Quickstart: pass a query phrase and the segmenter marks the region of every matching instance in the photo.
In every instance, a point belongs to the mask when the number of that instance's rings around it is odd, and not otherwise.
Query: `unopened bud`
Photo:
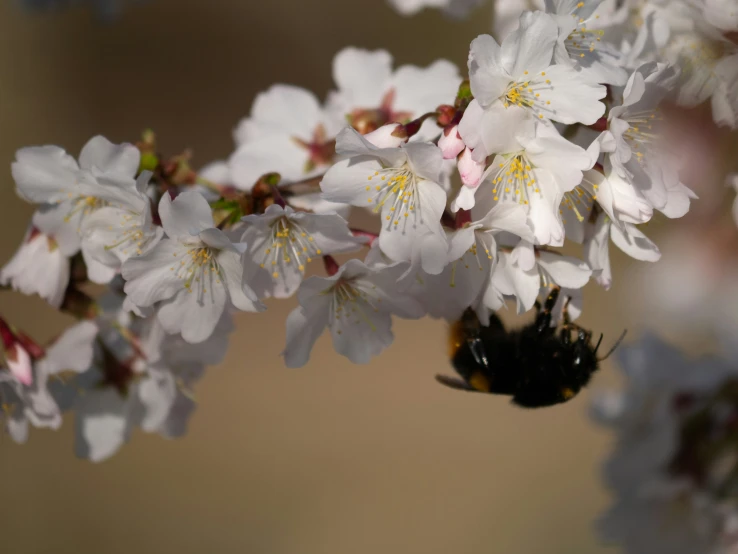
[[[474,189],[479,183],[485,169],[485,162],[475,162],[472,156],[472,150],[466,147],[458,159],[457,166],[463,185]]]
[[[32,362],[29,354],[19,343],[15,343],[11,348],[6,350],[5,355],[8,368],[15,378],[21,383],[26,386],[30,386],[33,382],[32,367]]]
[[[458,132],[458,125],[454,125],[445,128],[438,142],[438,147],[441,149],[444,159],[452,159],[457,157],[464,149],[465,145]]]
[[[396,148],[407,141],[407,133],[404,132],[403,125],[398,123],[392,123],[381,126],[380,128],[365,135],[366,139],[375,146],[379,148]]]

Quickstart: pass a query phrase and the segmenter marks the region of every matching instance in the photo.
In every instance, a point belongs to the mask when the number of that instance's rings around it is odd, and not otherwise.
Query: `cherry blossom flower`
[[[511,252],[501,252],[497,267],[492,276],[490,284],[486,291],[482,302],[484,307],[494,311],[503,306],[505,296],[512,296],[517,299],[518,313],[523,313],[532,308],[542,287],[552,287],[557,285],[569,289],[579,289],[589,281],[593,271],[584,262],[575,258],[540,249],[536,251],[530,242],[522,240]]]
[[[264,214],[246,216],[243,220],[247,226],[241,241],[249,245],[244,261],[245,265],[243,277],[244,282],[253,289],[258,298],[264,298],[272,296],[283,298],[291,296],[297,289],[304,276],[307,264],[323,255],[343,253],[357,251],[366,240],[353,237],[346,221],[337,214],[312,214],[301,212],[296,212],[289,207],[282,208],[276,204],[267,208]]]
[[[370,268],[360,261],[353,259],[341,266],[335,275],[328,277],[311,277],[303,281],[298,292],[299,307],[290,314],[287,320],[287,341],[283,356],[288,367],[300,367],[308,362],[313,345],[327,326],[331,333],[335,350],[355,364],[365,364],[391,344],[394,338],[391,329],[391,315],[414,319],[425,314],[418,300],[397,290],[397,282],[406,270],[403,263],[381,268]]]
[[[136,306],[147,307],[162,302],[156,315],[166,331],[170,333],[181,333],[185,340],[192,343],[201,342],[211,335],[227,304],[244,311],[262,311],[266,308],[259,302],[253,290],[242,283],[243,269],[241,258],[246,245],[232,242],[228,236],[214,226],[210,207],[202,196],[195,192],[184,192],[173,200],[166,194],[159,203],[159,213],[167,238],[146,254],[129,260],[123,265],[122,274],[126,280],[125,291]]]
[[[445,265],[448,248],[440,220],[446,205],[446,195],[440,185],[443,160],[441,152],[435,145],[424,143],[408,143],[399,148],[382,149],[375,147],[353,129],[346,129],[339,134],[337,141],[337,152],[346,158],[328,170],[321,183],[324,197],[330,201],[347,203],[357,206],[371,207],[376,212],[381,212],[382,228],[378,239],[380,247],[385,254],[395,261],[417,261],[427,273],[439,273]]]
[[[229,161],[232,182],[239,188],[248,192],[262,175],[273,172],[279,173],[284,183],[299,181],[322,173],[333,161],[335,150],[335,136],[345,124],[345,120],[323,109],[315,95],[304,89],[287,85],[275,85],[267,91],[259,94],[253,104],[250,117],[243,120],[235,131],[235,137],[238,148]]]
[[[571,66],[553,63],[554,50],[559,36],[559,28],[553,16],[542,12],[527,12],[520,15],[520,27],[505,37],[500,46],[490,35],[481,35],[472,42],[469,57],[469,72],[471,88],[474,98],[464,115],[460,127],[460,132],[467,145],[476,148],[467,139],[464,128],[468,129],[476,124],[496,129],[503,136],[514,132],[514,123],[508,122],[511,107],[518,107],[530,112],[537,118],[570,124],[575,123],[593,124],[605,113],[605,105],[599,101],[607,95],[605,87],[590,82]]]
[[[482,218],[466,225],[462,228],[448,233],[449,250],[448,259],[449,263],[439,275],[419,274],[416,278],[419,283],[414,295],[418,297],[430,316],[454,321],[460,317],[464,310],[470,306],[480,310],[480,317],[484,317],[483,321],[489,320],[488,312],[481,307],[482,299],[498,261],[498,249],[495,236],[501,233],[511,233],[527,241],[533,241],[533,234],[527,223],[527,214],[521,205],[510,203],[497,205]]]
[[[602,40],[605,32],[597,26],[599,17],[595,12],[603,0],[546,0],[547,12],[556,15],[560,33],[554,56],[556,63],[569,65],[575,68],[593,83],[609,84],[619,86],[624,85],[629,77],[622,63],[623,54],[616,46]]]
[[[466,147],[459,134],[457,125],[453,125],[453,126],[446,128],[438,140],[438,147],[441,149],[444,159],[455,159]]]
[[[329,93],[327,108],[335,117],[343,121],[347,119],[354,128],[364,135],[389,122],[406,123],[428,112],[433,112],[439,105],[452,103],[461,80],[458,70],[450,61],[438,60],[426,68],[407,65],[392,70],[392,56],[384,50],[370,51],[354,48],[346,48],[335,56],[333,63],[333,78],[339,90]],[[421,141],[434,139],[439,133],[437,126],[432,121],[426,120],[415,137]]]
[[[63,301],[70,275],[70,259],[79,249],[80,240],[75,229],[65,223],[63,212],[57,209],[38,210],[32,218],[32,222],[20,247],[13,257],[0,271],[0,284],[11,286],[24,294],[37,294],[58,309]]]
[[[591,156],[583,149],[561,137],[554,127],[536,121],[520,108],[511,107],[508,122],[515,122],[513,135],[499,135],[485,131],[481,136],[465,136],[465,140],[474,143],[479,139],[478,145],[474,152],[498,152],[482,178],[478,187],[462,187],[457,198],[452,202],[452,209],[469,209],[477,203],[488,209],[495,204],[503,202],[514,202],[525,206],[536,240],[541,244],[562,245],[564,238],[564,228],[558,217],[558,211],[564,195],[582,182],[584,171],[592,167]]]
[[[155,242],[160,233],[147,223],[148,197],[136,187],[135,175],[138,171],[140,160],[140,151],[134,146],[129,144],[115,145],[103,137],[97,135],[82,148],[78,163],[60,148],[51,146],[25,148],[17,152],[12,171],[19,195],[32,202],[54,204],[63,216],[66,224],[76,231],[81,232],[86,219],[99,209],[110,206],[122,209],[127,212],[125,230],[119,237],[133,248],[143,251],[147,244]],[[100,262],[95,254],[100,255],[101,249],[95,246],[95,241],[83,240],[81,245],[89,279],[100,284],[108,283],[115,275],[119,265],[117,257],[111,266]],[[111,254],[102,258],[107,262],[116,257]],[[119,254],[125,250],[124,246],[116,250]]]
[[[688,211],[691,198],[695,198],[694,193],[680,182],[676,167],[678,162],[668,153],[658,132],[659,118],[658,105],[674,85],[674,80],[677,74],[673,67],[663,64],[649,63],[641,66],[630,77],[624,92],[622,105],[613,107],[609,115],[609,131],[615,139],[613,145],[614,151],[608,157],[608,161],[617,175],[628,182],[650,205],[672,218],[681,217]]]

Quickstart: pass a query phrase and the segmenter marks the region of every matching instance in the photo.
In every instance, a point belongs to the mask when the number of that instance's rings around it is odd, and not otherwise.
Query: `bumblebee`
[[[596,346],[592,346],[592,333],[571,322],[568,313],[568,298],[563,311],[563,324],[560,329],[552,324],[552,311],[560,294],[560,288],[553,288],[542,307],[536,302],[537,317],[533,323],[518,330],[508,331],[497,316],[491,315],[489,326],[483,326],[472,309],[467,309],[461,318],[451,326],[449,337],[450,355],[453,367],[462,379],[437,374],[436,379],[442,384],[455,389],[512,396],[512,402],[520,407],[533,408],[551,406],[569,401],[587,385],[601,362],[611,354],[624,338],[625,332],[605,357],[597,358],[597,352],[602,341],[602,334]]]

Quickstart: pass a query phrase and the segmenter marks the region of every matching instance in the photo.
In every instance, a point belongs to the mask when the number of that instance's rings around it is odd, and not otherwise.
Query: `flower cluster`
[[[738,437],[738,371],[734,363],[716,358],[688,359],[680,352],[654,336],[647,336],[638,343],[621,349],[619,353],[620,364],[627,379],[627,387],[623,392],[602,394],[593,404],[593,413],[596,419],[615,430],[617,437],[616,449],[604,467],[606,483],[614,490],[616,500],[599,523],[603,539],[622,545],[628,554],[730,553],[738,549],[738,490],[736,482],[738,467],[736,444]]]
[[[591,279],[608,289],[612,284],[609,254],[610,242],[637,260],[657,261],[660,251],[638,228],[659,212],[672,219],[686,214],[695,195],[680,181],[675,161],[662,137],[661,102],[686,88],[683,71],[638,42],[638,49],[614,38],[619,21],[598,16],[605,3],[595,0],[546,2],[545,10],[522,12],[515,27],[500,42],[485,34],[471,41],[466,80],[451,62],[442,59],[426,67],[394,66],[388,52],[346,48],[333,59],[334,88],[324,101],[298,86],[276,85],[257,96],[249,115],[236,127],[233,155],[193,171],[188,154],[162,157],[150,131],[136,144],[114,144],[99,136],[89,141],[77,159],[56,146],[19,149],[11,170],[20,197],[39,206],[18,253],[0,270],[0,282],[28,294],[36,293],[83,322],[46,349],[6,324],[3,402],[15,437],[24,438],[27,424],[55,426],[61,410],[75,409],[80,453],[96,461],[113,453],[127,438],[133,425],[168,435],[180,434],[193,407],[190,386],[207,366],[222,358],[234,312],[262,313],[270,299],[296,296],[299,306],[287,317],[284,361],[289,368],[306,365],[316,339],[328,329],[336,351],[355,363],[366,363],[392,343],[392,316],[413,319],[427,315],[453,321],[470,307],[484,324],[511,299],[522,313],[532,308],[542,290],[562,286],[573,318],[582,312],[580,289]],[[348,223],[358,209],[376,216],[373,229],[356,229]],[[83,291],[86,281],[108,286],[108,294],[96,300]],[[323,262],[327,275],[305,277],[311,262]],[[566,240],[580,246],[581,258],[561,253]],[[78,358],[68,361],[65,340],[75,341]],[[340,266],[333,256],[349,253],[357,256]]]

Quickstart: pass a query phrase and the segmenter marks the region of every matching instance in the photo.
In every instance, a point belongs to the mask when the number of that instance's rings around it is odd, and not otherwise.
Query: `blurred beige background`
[[[69,554],[162,553],[335,554],[418,553],[593,554],[607,551],[598,545],[591,525],[608,500],[599,482],[599,465],[609,451],[609,437],[586,420],[588,393],[562,407],[528,412],[510,406],[506,399],[456,393],[436,385],[433,374],[448,371],[444,322],[395,322],[395,345],[369,366],[357,367],[333,353],[326,336],[318,344],[307,368],[286,370],[278,357],[284,343],[284,322],[295,301],[272,302],[266,315],[241,317],[225,363],[212,369],[196,390],[200,404],[186,438],[173,442],[139,433],[113,460],[97,465],[73,458],[71,421],[59,433],[33,431],[29,443],[19,448],[5,435],[0,442],[0,540],[4,552]],[[447,21],[435,11],[404,20],[380,0],[269,0],[157,0],[127,9],[119,22],[103,26],[82,9],[56,15],[27,15],[8,0],[0,4],[0,166],[8,168],[17,147],[48,143],[62,145],[74,153],[93,135],[101,132],[114,141],[135,141],[146,126],[157,130],[162,150],[173,153],[192,146],[197,165],[227,156],[232,150],[231,129],[249,110],[254,95],[276,81],[291,82],[324,94],[331,87],[330,60],[343,46],[389,47],[399,63],[426,64],[443,55],[463,65],[470,40],[491,27],[490,10],[479,10],[466,22]],[[37,299],[7,292],[0,295],[0,312],[40,339],[49,339],[70,322]],[[583,324],[605,333],[607,346],[626,326],[637,336],[638,324],[619,310],[618,296],[628,288],[619,282],[610,294],[590,285]],[[33,209],[16,197],[6,168],[0,193],[0,260],[8,260],[20,240]],[[595,388],[616,382],[610,360],[595,381]],[[625,257],[614,254],[614,265],[625,268]]]

